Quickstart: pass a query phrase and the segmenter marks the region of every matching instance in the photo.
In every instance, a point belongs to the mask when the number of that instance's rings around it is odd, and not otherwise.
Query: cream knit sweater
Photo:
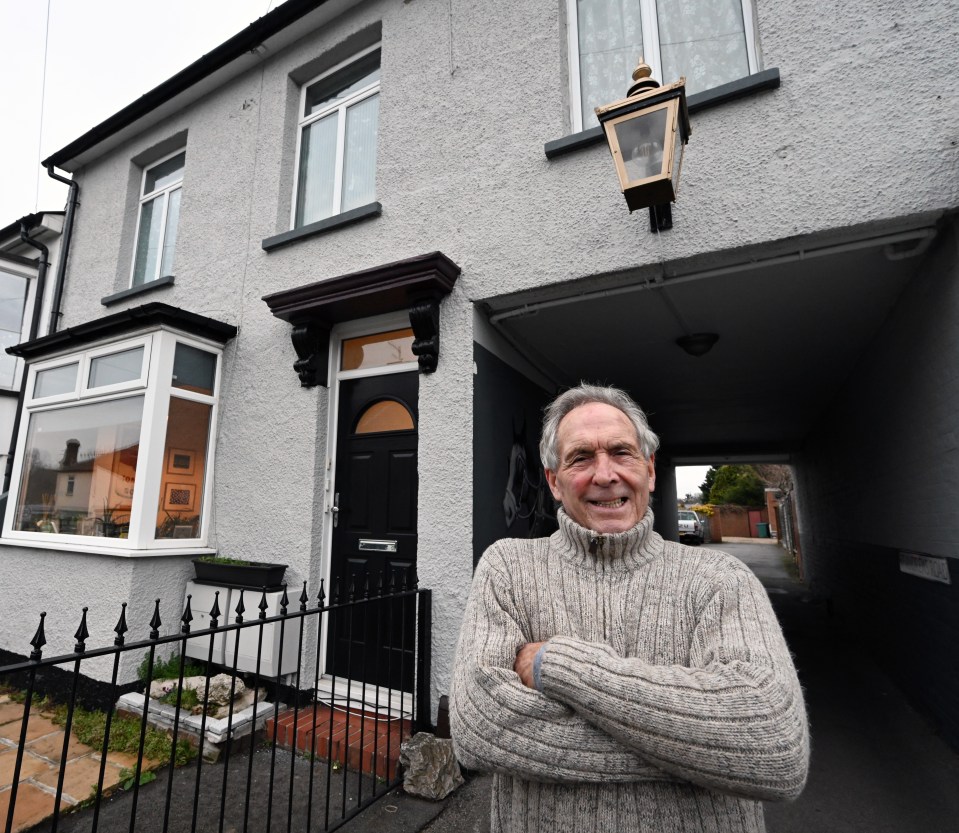
[[[492,831],[506,833],[560,831],[762,833],[764,826],[760,801],[796,798],[804,786],[808,764],[808,730],[802,694],[788,650],[764,589],[748,568],[725,553],[667,542],[652,530],[652,512],[629,532],[598,537],[559,512],[560,530],[548,539],[499,541],[488,549],[476,570],[458,646],[451,692],[451,728],[458,757],[466,767],[494,772]],[[541,664],[541,692],[526,688],[512,669],[518,648],[525,643],[549,640]]]

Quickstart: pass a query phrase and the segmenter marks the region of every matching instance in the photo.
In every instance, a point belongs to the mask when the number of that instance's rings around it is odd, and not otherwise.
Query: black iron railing
[[[80,713],[85,664],[99,658],[112,659],[112,674],[106,690],[102,740],[97,745],[99,774],[79,809],[89,817],[83,830],[175,831],[333,831],[399,783],[398,746],[413,732],[430,728],[430,671],[431,591],[406,583],[354,576],[345,588],[334,587],[328,600],[323,583],[313,599],[304,584],[297,603],[290,602],[285,586],[275,591],[230,589],[232,615],[225,618],[215,589],[207,627],[195,630],[192,596],[187,597],[179,634],[162,635],[161,600],[155,602],[148,639],[127,642],[126,604],[122,605],[113,646],[88,649],[87,607],[83,611],[73,654],[44,657],[44,615],[32,640],[29,659],[0,667],[0,684],[17,693],[23,709],[5,818],[0,814],[0,829],[9,833],[25,825],[17,810],[18,794],[25,783],[54,797],[47,829],[56,832],[63,813],[75,810],[76,796],[65,796],[74,719]],[[48,770],[45,784],[34,783],[25,768],[39,708],[50,708],[51,677],[59,667],[58,706],[63,735],[56,777]],[[179,673],[166,706],[150,698],[148,683],[140,695],[120,681],[122,658],[144,655],[146,681],[169,652]],[[111,732],[133,713],[140,724],[135,766],[125,773],[126,790],[111,791]],[[172,740],[165,771],[144,755],[148,729],[159,721]],[[219,672],[230,676],[230,696],[226,718],[209,716],[211,678]],[[183,708],[188,653],[202,669],[193,713]],[[252,706],[235,710],[233,695],[243,679],[252,690]],[[183,739],[199,752],[188,766],[174,766],[183,755]],[[159,777],[147,787],[145,773],[158,766]],[[255,618],[247,618],[246,602],[257,600]],[[269,598],[278,612],[271,616]],[[0,783],[0,807],[5,786]]]

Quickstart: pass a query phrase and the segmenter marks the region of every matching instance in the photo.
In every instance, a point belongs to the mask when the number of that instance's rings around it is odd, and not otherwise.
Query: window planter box
[[[287,565],[262,562],[250,562],[239,564],[205,560],[196,557],[193,561],[197,581],[210,584],[259,590],[265,589],[275,589],[282,585]]]

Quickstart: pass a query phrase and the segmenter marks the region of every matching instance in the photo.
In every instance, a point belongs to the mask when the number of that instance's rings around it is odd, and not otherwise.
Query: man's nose
[[[593,480],[598,483],[603,484],[614,482],[617,478],[614,464],[611,457],[605,453],[601,453],[596,456],[595,468],[593,475]]]

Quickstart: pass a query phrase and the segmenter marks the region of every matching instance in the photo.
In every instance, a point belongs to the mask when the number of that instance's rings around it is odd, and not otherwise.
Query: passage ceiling
[[[715,462],[724,459],[788,459],[841,388],[916,271],[934,231],[921,229],[881,238],[783,254],[694,273],[674,273],[669,269],[574,282],[523,295],[486,299],[483,304],[496,328],[545,375],[562,387],[585,380],[611,383],[626,388],[649,413],[652,425],[677,463]],[[719,334],[719,341],[705,356],[691,357],[676,344],[676,338],[701,331]]]

